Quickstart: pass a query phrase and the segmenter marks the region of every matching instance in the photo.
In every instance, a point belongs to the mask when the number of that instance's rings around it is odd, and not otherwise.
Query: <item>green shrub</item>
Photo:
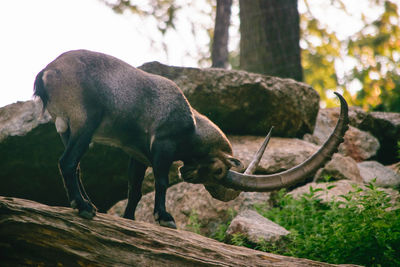
[[[201,225],[198,218],[198,214],[196,210],[194,209],[192,209],[189,215],[189,222],[187,226],[186,225],[186,230],[199,234],[200,234]]]
[[[231,244],[244,246],[268,252],[291,256],[300,257],[337,264],[350,263],[371,266],[400,266],[400,210],[399,203],[392,203],[389,197],[385,192],[377,190],[373,182],[366,189],[358,188],[354,191],[340,197],[340,200],[325,203],[318,199],[316,195],[327,193],[320,189],[314,189],[310,186],[310,192],[297,199],[295,199],[282,190],[277,194],[275,206],[271,208],[266,205],[258,205],[256,208],[259,213],[289,230],[290,234],[276,243],[262,241],[258,244],[250,243],[243,235],[235,235],[228,241],[224,235],[229,223],[222,225],[219,230],[212,236],[218,240],[227,242]]]
[[[228,214],[229,220],[226,222],[219,225],[218,226],[216,231],[210,235],[210,237],[217,240],[221,242],[228,242],[226,235],[226,232],[231,222],[236,215],[236,212],[232,209],[228,209]],[[239,244],[235,244],[233,245],[237,245]]]

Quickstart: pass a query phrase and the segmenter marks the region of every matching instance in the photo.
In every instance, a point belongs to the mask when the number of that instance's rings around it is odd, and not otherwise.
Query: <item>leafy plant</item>
[[[194,209],[192,209],[190,214],[189,217],[189,224],[187,226],[187,230],[188,230],[195,233],[200,234],[201,225],[198,218],[198,214],[196,210]]]
[[[398,156],[397,156],[399,160],[400,158],[400,141],[398,141],[397,144],[398,152]]]
[[[259,213],[277,223],[290,230],[291,234],[277,242],[268,242],[262,241],[257,244],[251,244],[242,236],[234,237],[229,243],[255,248],[259,250],[291,256],[306,258],[333,263],[350,263],[371,266],[400,266],[400,207],[399,202],[393,202],[386,192],[378,190],[373,182],[364,188],[358,187],[352,192],[341,196],[339,201],[323,202],[317,196],[324,193],[324,190],[310,187],[310,191],[299,198],[295,199],[283,190],[279,192],[276,198],[276,206],[268,210],[266,206],[260,205],[256,207]]]
[[[236,215],[236,212],[232,209],[228,209],[228,217],[229,217],[228,221],[219,225],[218,226],[216,231],[210,235],[210,237],[217,240],[221,242],[227,242],[226,232],[231,222]]]
[[[247,240],[246,236],[240,233],[234,233],[231,238],[230,243],[237,246],[251,247],[252,244]]]

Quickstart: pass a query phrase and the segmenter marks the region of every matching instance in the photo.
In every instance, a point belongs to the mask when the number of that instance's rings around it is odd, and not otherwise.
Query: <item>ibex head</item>
[[[213,157],[197,161],[187,162],[180,169],[181,176],[185,182],[198,184],[200,183],[204,185],[208,192],[215,198],[222,201],[228,201],[237,197],[241,192],[224,187],[221,183],[226,177],[232,167],[242,169],[243,167],[242,163],[237,159],[226,153],[221,152]]]
[[[212,184],[217,183],[224,179],[227,175],[229,170],[233,167],[239,168],[244,165],[237,159],[233,158],[231,155],[220,152],[215,157],[209,158],[205,158],[201,160],[197,161],[186,161],[184,165],[179,169],[183,179],[187,182],[193,183]]]
[[[183,179],[188,182],[195,183],[203,183],[210,194],[214,197],[220,200],[227,201],[236,197],[240,191],[256,191],[265,192],[291,186],[309,177],[313,174],[328,161],[337,150],[338,146],[343,140],[344,134],[348,128],[348,107],[346,102],[340,94],[335,93],[339,98],[341,105],[341,112],[335,129],[323,146],[312,156],[307,160],[301,164],[289,170],[274,174],[266,175],[255,175],[253,174],[261,158],[270,139],[272,128],[265,139],[261,147],[244,173],[240,173],[230,169],[233,167],[241,167],[242,165],[239,160],[232,157],[232,153],[228,153],[220,151],[212,157],[207,157],[203,160],[199,160],[194,162],[188,161],[180,170]]]

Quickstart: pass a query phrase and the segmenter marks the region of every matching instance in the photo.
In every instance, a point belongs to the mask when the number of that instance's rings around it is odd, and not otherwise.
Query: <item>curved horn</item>
[[[237,190],[265,192],[291,186],[309,177],[327,162],[338,149],[338,146],[344,141],[343,137],[348,128],[348,106],[344,98],[339,94],[335,92],[341,103],[340,115],[338,121],[334,130],[327,140],[319,150],[304,162],[297,166],[285,171],[279,173],[267,175],[258,175],[244,174],[229,170],[226,178],[221,182],[226,186]]]

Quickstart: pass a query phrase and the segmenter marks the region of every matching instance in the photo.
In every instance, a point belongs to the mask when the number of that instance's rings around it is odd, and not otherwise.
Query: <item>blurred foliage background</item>
[[[321,107],[329,107],[338,105],[332,93],[338,91],[344,94],[350,104],[360,106],[367,110],[400,112],[400,21],[399,12],[400,0],[359,0],[355,1],[331,0],[310,1],[306,0],[286,0],[278,1],[280,5],[298,4],[300,36],[299,43],[301,50],[301,64],[303,71],[303,81],[313,86],[321,94]],[[179,32],[179,23],[189,24],[195,40],[206,33],[209,39],[209,45],[199,45],[196,57],[200,67],[211,67],[211,52],[214,35],[214,23],[217,7],[217,3],[221,4],[225,0],[203,0],[199,1],[179,0],[151,0],[145,1],[123,0],[100,0],[119,14],[130,13],[136,14],[146,19],[154,20],[162,36],[166,53],[167,53],[168,33],[172,31]],[[238,0],[229,1],[232,9],[229,28],[229,61],[228,68],[240,69],[240,5]],[[343,34],[343,26],[345,29],[348,22],[348,28],[357,28],[350,34]],[[327,10],[337,16],[326,20],[324,15]],[[276,4],[277,0],[253,0],[254,3],[270,2]],[[354,12],[354,4],[358,9],[358,13]]]
[[[302,50],[302,64],[306,82],[312,85],[319,93],[328,106],[333,105],[329,97],[334,90],[341,90],[353,105],[360,106],[367,110],[391,111],[400,112],[400,35],[399,2],[387,0],[363,0],[368,2],[370,10],[361,13],[362,26],[360,30],[347,38],[339,39],[337,33],[331,26],[322,24],[313,14],[309,1],[304,0],[307,7],[305,12],[301,14],[302,41],[305,45]],[[353,16],[347,10],[345,1],[339,0],[330,0],[331,8],[337,9],[342,12],[342,16]],[[371,10],[377,10],[373,16],[367,12]]]

